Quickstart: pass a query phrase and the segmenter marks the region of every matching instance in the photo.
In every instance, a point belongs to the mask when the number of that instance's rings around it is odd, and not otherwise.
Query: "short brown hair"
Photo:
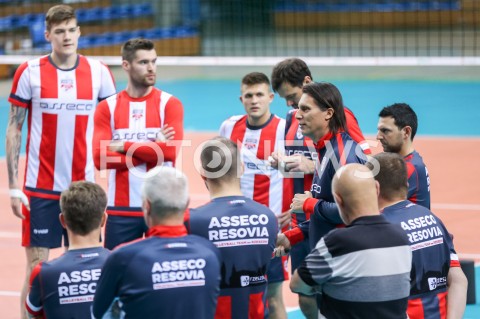
[[[287,83],[294,87],[302,87],[305,77],[308,76],[313,80],[311,72],[306,63],[302,60],[298,58],[290,58],[284,60],[280,62],[275,65],[272,71],[271,77],[272,85],[274,92],[278,91],[283,83]]]
[[[264,73],[258,72],[251,72],[244,76],[241,83],[245,85],[268,84],[266,85],[270,86],[270,82],[268,78]]]
[[[132,62],[135,57],[136,51],[141,50],[145,50],[149,51],[154,49],[154,43],[150,40],[142,38],[132,38],[134,39],[130,39],[124,43],[121,49],[122,60],[125,60],[129,62]]]
[[[47,11],[45,20],[46,26],[46,31],[50,31],[53,25],[56,25],[61,23],[65,21],[69,21],[73,19],[77,20],[76,19],[75,9],[70,6],[61,4],[63,5],[57,5],[52,7]]]
[[[374,177],[378,182],[380,186],[380,196],[390,200],[396,198],[400,195],[407,198],[408,188],[408,178],[406,164],[403,158],[399,154],[390,152],[384,152],[374,155],[372,159],[365,164],[369,169],[373,171],[375,167],[374,163],[371,161],[377,161],[379,165],[379,171]]]
[[[107,197],[105,192],[100,185],[90,182],[84,181],[72,182],[68,189],[62,192],[60,200],[60,206],[66,225],[73,233],[83,236],[88,234],[99,227],[100,227],[103,215],[105,211],[107,203]]]
[[[205,143],[201,152],[200,158],[204,176],[211,182],[231,180],[237,178],[238,168],[239,163],[238,158],[238,149],[236,144],[229,139],[219,136],[213,138]],[[211,167],[211,163],[215,163],[215,167]]]

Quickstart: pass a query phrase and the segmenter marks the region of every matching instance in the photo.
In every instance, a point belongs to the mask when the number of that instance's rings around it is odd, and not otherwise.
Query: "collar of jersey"
[[[164,226],[160,225],[158,226],[154,226],[150,228],[149,229],[147,233],[147,237],[157,236],[158,237],[180,237],[185,236],[187,235],[187,231],[184,225],[172,226]]]
[[[321,149],[325,147],[325,142],[331,140],[333,138],[334,134],[332,132],[328,132],[328,133],[318,140],[315,144],[317,148],[317,149]]]

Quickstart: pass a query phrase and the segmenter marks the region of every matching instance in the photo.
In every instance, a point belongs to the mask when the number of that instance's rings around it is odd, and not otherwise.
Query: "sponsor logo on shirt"
[[[53,102],[40,102],[40,108],[50,110],[56,110],[77,111],[89,111],[93,110],[94,106],[92,103],[85,103],[65,102],[61,103]]]
[[[443,244],[443,233],[440,227],[439,227],[435,218],[433,215],[426,215],[410,219],[401,222],[401,226],[407,233],[411,246],[412,251],[429,247],[436,245]]]
[[[91,258],[98,257],[99,255],[99,253],[91,253],[87,254],[81,254],[80,257],[83,258]]]
[[[133,109],[132,112],[132,118],[136,120],[138,120],[142,118],[143,116],[144,110],[142,109]]]
[[[232,216],[212,217],[209,224],[208,238],[212,242],[219,248],[235,246],[256,245],[267,245],[268,243],[269,235],[267,226],[269,222],[268,216],[264,214],[258,215],[244,215]]]
[[[154,290],[178,288],[184,287],[201,286],[205,286],[205,275],[203,270],[206,265],[206,260],[202,258],[195,259],[186,259],[169,261],[155,262],[152,267],[152,282]]]
[[[245,276],[245,275],[240,277],[240,283],[241,287],[245,287],[250,285],[261,284],[266,282],[266,280],[265,276]]]
[[[298,139],[303,139],[303,136],[300,126],[297,128],[296,137]]]
[[[182,248],[187,247],[187,244],[185,243],[168,243],[170,244],[166,244],[165,247],[170,248]]]
[[[73,84],[73,80],[71,79],[62,79],[61,82],[61,88],[65,91],[67,91],[73,88],[74,86]]]
[[[123,129],[114,130],[112,133],[112,140],[133,141],[143,141],[147,140],[154,141],[158,139],[161,133],[158,128],[148,128],[138,131],[131,131]]]
[[[233,200],[228,202],[230,206],[231,205],[244,204],[245,202],[245,200]]]
[[[59,274],[58,285],[59,303],[63,304],[80,303],[93,301],[93,297],[96,289],[97,282],[101,274],[101,269],[90,269],[81,271],[63,272]]]
[[[47,229],[33,229],[33,233],[36,234],[45,235],[49,233],[49,230]]]
[[[257,163],[249,162],[244,162],[244,166],[245,165],[247,169],[252,170],[257,170],[264,174],[268,175],[269,173],[267,172],[271,171],[275,171],[275,169],[271,167],[271,165],[263,161],[260,161],[260,159]]]
[[[447,282],[447,278],[445,277],[430,277],[429,279],[428,277],[428,282],[430,291],[434,290],[438,288],[446,286]]]
[[[246,138],[244,143],[244,147],[248,149],[253,149],[257,148],[258,140],[253,138]]]
[[[318,161],[318,154],[316,151],[304,150],[295,150],[289,149],[285,151],[287,156],[297,155],[301,155],[305,156],[305,157],[316,161],[317,159]]]

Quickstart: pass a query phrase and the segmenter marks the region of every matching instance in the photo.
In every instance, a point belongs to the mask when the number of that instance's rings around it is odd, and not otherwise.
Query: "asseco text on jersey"
[[[124,141],[135,140],[147,140],[154,141],[158,138],[159,132],[156,132],[148,131],[146,132],[121,132],[113,133],[112,138],[112,140],[120,140]]]
[[[52,103],[44,102],[40,102],[40,108],[45,109],[55,110],[59,110],[64,109],[70,111],[89,111],[93,109],[94,107],[93,103],[58,103],[56,102]]]
[[[201,258],[196,259],[180,260],[171,261],[155,262],[152,267],[152,283],[160,283],[176,281],[205,279],[205,275],[203,270],[206,265],[205,259]]]
[[[407,220],[406,222],[401,222],[401,227],[406,230],[410,242],[413,243],[420,241],[442,236],[443,234],[441,230],[437,225],[435,217],[431,215],[427,215]]]
[[[74,296],[78,295],[91,294],[95,293],[96,287],[96,282],[100,277],[101,273],[101,269],[91,269],[89,270],[77,271],[73,271],[69,274],[65,272],[62,272],[59,277],[58,283],[59,287],[58,286],[59,297],[63,297]],[[61,287],[64,284],[69,284]]]
[[[249,238],[268,237],[269,235],[266,225],[268,224],[269,220],[268,216],[264,214],[252,215],[228,216],[223,216],[219,218],[215,217],[211,218],[209,226],[208,236],[210,241],[219,240]],[[232,227],[240,227],[238,228],[230,228]]]

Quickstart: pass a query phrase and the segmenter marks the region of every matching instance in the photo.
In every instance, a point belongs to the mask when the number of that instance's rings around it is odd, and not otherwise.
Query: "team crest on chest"
[[[257,148],[258,140],[254,138],[246,138],[244,143],[244,147],[248,149],[253,149]]]
[[[142,118],[143,116],[144,110],[142,109],[133,109],[132,112],[132,118],[136,120],[138,120]]]
[[[61,89],[65,90],[63,91],[68,91],[74,87],[72,79],[62,79],[61,82]]]
[[[303,139],[303,135],[300,127],[298,127],[297,130],[296,134],[296,138],[300,140],[301,139]]]

